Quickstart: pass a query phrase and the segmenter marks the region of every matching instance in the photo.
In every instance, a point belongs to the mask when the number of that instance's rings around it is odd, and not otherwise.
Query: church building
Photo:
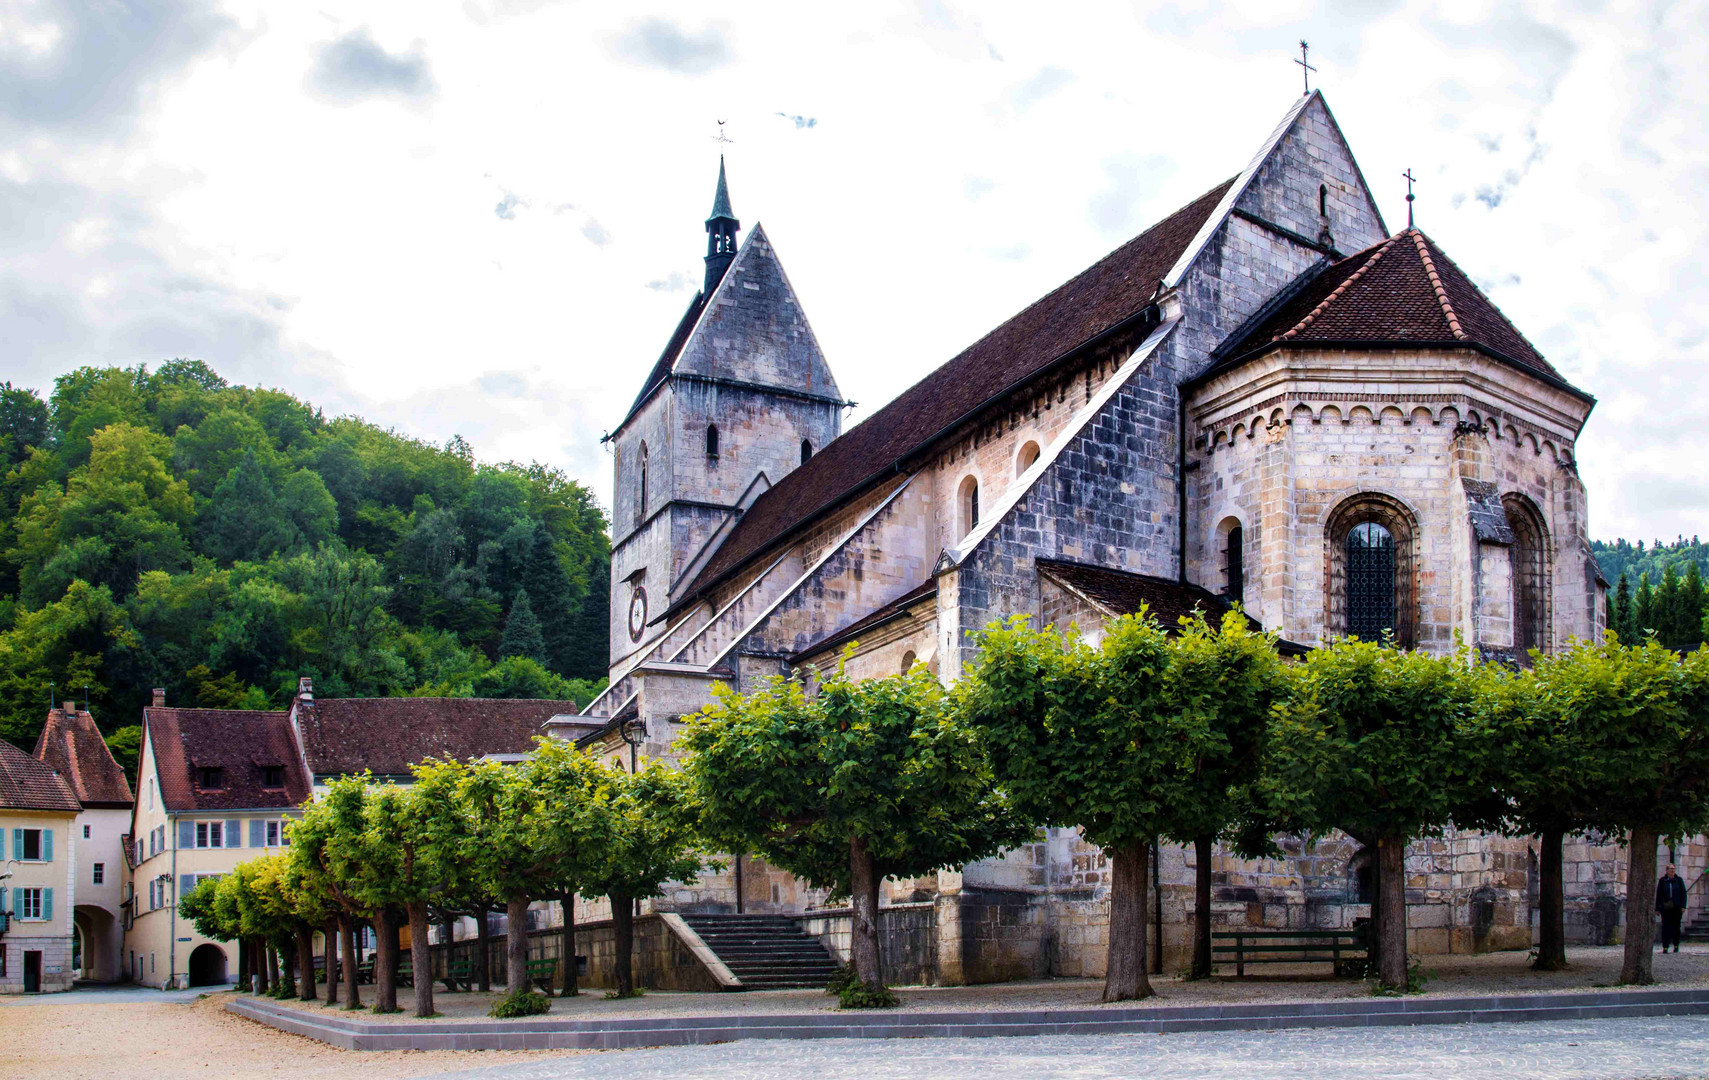
[[[669,757],[683,716],[700,710],[718,680],[745,690],[774,675],[815,678],[852,645],[851,675],[891,675],[923,663],[946,683],[963,672],[979,628],[1014,614],[1096,635],[1106,619],[1147,607],[1168,621],[1197,607],[1215,615],[1234,602],[1297,651],[1349,633],[1440,653],[1461,641],[1512,662],[1602,632],[1605,585],[1593,562],[1575,444],[1595,400],[1565,380],[1444,251],[1415,227],[1391,233],[1322,94],[1298,99],[1246,166],[995,328],[844,433],[844,396],[764,228],[740,238],[722,163],[708,233],[705,280],[609,440],[614,459],[610,688],[574,722],[603,753]],[[1037,844],[927,880],[889,883],[887,900],[935,919],[932,982],[1101,973],[1107,865],[1071,830],[1052,830]],[[1526,842],[1453,834],[1416,845],[1408,865],[1413,947],[1424,952],[1529,945],[1536,884]],[[1368,853],[1337,837],[1286,841],[1287,859],[1249,862],[1218,854],[1218,921],[1267,926],[1342,926],[1367,913]],[[751,862],[738,898],[731,875],[695,883],[658,901],[660,909],[805,911],[823,896]],[[1192,851],[1161,851],[1165,947],[1183,953],[1191,915]],[[1600,871],[1569,891],[1569,934],[1594,938],[1598,896],[1618,886]],[[1567,855],[1613,867],[1613,848],[1579,845]]]

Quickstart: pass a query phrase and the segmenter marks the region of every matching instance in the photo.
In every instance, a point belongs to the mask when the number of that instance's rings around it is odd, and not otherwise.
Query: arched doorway
[[[119,956],[119,922],[112,913],[96,905],[77,905],[74,909],[74,926],[77,950],[74,963],[80,979],[101,982],[116,981],[122,974]]]
[[[189,983],[191,987],[223,984],[229,981],[226,954],[219,946],[211,944],[202,944],[192,951],[188,963]]]

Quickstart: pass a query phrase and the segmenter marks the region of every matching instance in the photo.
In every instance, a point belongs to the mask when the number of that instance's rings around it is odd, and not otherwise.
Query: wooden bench
[[[1248,930],[1212,933],[1212,964],[1234,962],[1237,976],[1243,977],[1247,964],[1275,964],[1332,963],[1337,976],[1343,973],[1344,961],[1366,958],[1368,954],[1365,930]]]
[[[375,959],[372,955],[358,963],[356,971],[356,980],[358,985],[373,983],[375,978]]]
[[[529,986],[539,985],[547,996],[551,996],[554,978],[558,963],[556,959],[538,959],[526,961],[527,981]]]
[[[462,984],[463,992],[472,991],[473,985],[473,963],[468,961],[448,962],[446,974],[443,978],[447,991],[452,993],[459,992],[458,983]]]
[[[411,951],[405,950],[401,955],[396,974],[396,985],[414,987],[413,956]]]

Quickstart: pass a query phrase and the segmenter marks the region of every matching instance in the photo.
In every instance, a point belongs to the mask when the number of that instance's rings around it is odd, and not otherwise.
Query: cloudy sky
[[[1392,226],[1405,222],[1403,169],[1419,175],[1419,220],[1569,378],[1601,399],[1579,448],[1597,538],[1709,533],[1709,400],[1700,371],[1709,354],[1709,12],[1704,4],[1220,1],[1055,5],[876,1],[860,4],[606,4],[509,0],[391,4],[0,0],[0,377],[45,389],[69,367],[201,357],[234,381],[282,386],[336,413],[354,412],[438,443],[460,432],[483,458],[550,461],[609,495],[610,466],[597,437],[618,421],[698,282],[718,152],[716,120],[727,120],[731,197],[745,227],[764,221],[859,419],[1005,317],[1175,207],[1238,171],[1300,90],[1295,41],[1308,38],[1321,84]]]

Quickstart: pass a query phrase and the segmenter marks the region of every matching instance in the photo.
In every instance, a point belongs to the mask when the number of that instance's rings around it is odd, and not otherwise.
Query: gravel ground
[[[63,1080],[179,1080],[195,1076],[230,1080],[288,1077],[304,1080],[393,1080],[496,1065],[520,1065],[541,1060],[545,1052],[501,1051],[465,1052],[349,1052],[257,1024],[223,1011],[230,993],[218,993],[190,1002],[56,1004],[10,1006],[0,1013],[6,1031],[0,1054],[0,1077],[40,1076]],[[575,1052],[554,1051],[559,1058]]]
[[[1608,987],[1618,981],[1622,955],[1620,947],[1568,949],[1571,971],[1552,973],[1532,972],[1526,952],[1425,957],[1426,996],[1582,991]],[[643,998],[620,1001],[605,1000],[602,990],[585,991],[574,998],[553,998],[552,1016],[580,1019],[808,1012],[835,1009],[835,1002],[820,990],[773,991],[715,994],[650,991]],[[1153,978],[1157,994],[1144,1002],[1124,1005],[1158,1006],[1305,1001],[1370,997],[1369,989],[1363,981],[1328,977],[1325,966],[1268,965],[1257,969],[1269,973],[1235,980],[1232,976],[1188,983],[1174,978]],[[1102,980],[1054,980],[969,987],[899,988],[902,1009],[924,1011],[979,1011],[1097,1006]],[[1693,946],[1680,953],[1654,957],[1658,987],[1709,986],[1709,946]],[[448,1019],[485,1019],[495,994],[435,992],[435,1008]],[[395,1023],[412,1022],[413,991],[401,987],[398,1000],[403,1013],[380,1016],[365,1012],[362,1018]],[[285,1002],[305,1010],[326,1011],[325,1003]],[[364,1005],[373,1003],[373,986],[362,986]]]

